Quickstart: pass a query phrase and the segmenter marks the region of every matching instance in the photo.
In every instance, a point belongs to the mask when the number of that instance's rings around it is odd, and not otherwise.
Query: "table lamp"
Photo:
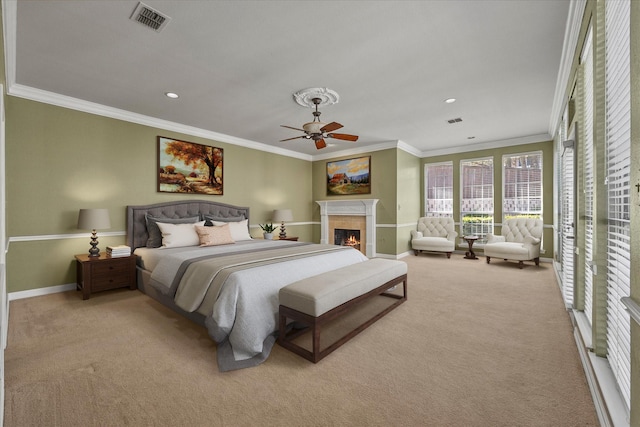
[[[272,220],[274,222],[281,222],[279,238],[284,240],[286,237],[285,221],[293,221],[292,211],[289,209],[282,209],[278,210],[274,210]]]
[[[92,234],[90,243],[91,247],[89,251],[89,257],[97,257],[101,254],[99,248],[97,247],[98,243],[96,229],[108,229],[111,227],[108,209],[80,209],[78,219],[77,229],[92,230]]]

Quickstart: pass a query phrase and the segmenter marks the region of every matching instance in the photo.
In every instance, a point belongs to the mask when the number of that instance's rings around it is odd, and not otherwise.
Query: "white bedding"
[[[249,359],[264,352],[263,342],[277,330],[278,292],[280,288],[296,281],[351,264],[367,260],[367,257],[355,249],[342,247],[342,249],[287,261],[271,263],[233,272],[224,282],[219,292],[207,294],[200,306],[193,310],[206,316],[206,324],[211,337],[218,343],[227,342],[231,345],[233,357],[237,362]],[[282,247],[295,246],[296,242],[283,241],[253,240],[223,246],[178,248],[172,249],[153,249],[139,248],[134,252],[142,257],[143,268],[151,270],[152,285],[163,293],[172,286],[167,281],[186,259],[203,255],[252,250],[271,247],[275,245]],[[181,282],[177,291],[178,295],[183,284]],[[329,245],[313,245],[319,247]]]

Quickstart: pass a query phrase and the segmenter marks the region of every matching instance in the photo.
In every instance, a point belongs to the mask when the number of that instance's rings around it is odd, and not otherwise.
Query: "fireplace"
[[[367,257],[372,258],[376,257],[376,204],[379,199],[352,199],[344,200],[316,201],[320,207],[321,221],[321,238],[320,243],[325,244],[339,244],[340,236],[336,237],[335,229],[355,230],[359,232],[359,237],[356,237],[359,246],[359,250],[364,253]]]
[[[360,230],[345,229],[339,228],[334,228],[334,244],[341,246],[350,246],[356,248],[354,249],[360,250]]]

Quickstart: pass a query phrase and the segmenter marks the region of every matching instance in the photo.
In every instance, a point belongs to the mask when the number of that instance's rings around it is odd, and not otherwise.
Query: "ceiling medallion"
[[[338,93],[328,88],[306,88],[308,89],[303,89],[293,94],[294,100],[300,105],[304,107],[316,108],[316,105],[320,106],[331,105],[339,102],[339,97]],[[315,99],[320,99],[319,103],[312,101]]]

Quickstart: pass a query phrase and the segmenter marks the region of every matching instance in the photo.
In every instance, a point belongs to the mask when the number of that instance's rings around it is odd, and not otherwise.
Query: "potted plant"
[[[273,232],[275,231],[276,227],[271,223],[265,223],[264,225],[260,224],[259,223],[260,228],[264,231],[263,235],[265,240],[272,240],[273,238]]]

